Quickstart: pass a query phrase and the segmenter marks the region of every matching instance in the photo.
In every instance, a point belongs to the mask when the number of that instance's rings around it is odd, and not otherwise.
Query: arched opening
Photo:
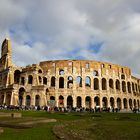
[[[9,94],[7,95],[6,96],[6,105],[10,105],[11,97],[11,95]]]
[[[64,70],[62,69],[59,70],[59,75],[64,75]]]
[[[125,92],[126,92],[126,85],[125,81],[122,81],[122,91]]]
[[[114,107],[114,98],[112,96],[110,99],[110,105],[113,109]]]
[[[121,99],[119,98],[117,98],[117,108],[120,109],[121,109]]]
[[[122,77],[120,78],[125,80],[125,75],[123,73],[121,76]]]
[[[19,70],[15,70],[14,75],[14,82],[15,84],[19,84],[20,78],[20,71]]]
[[[107,88],[106,79],[104,78],[102,78],[102,90],[106,90]]]
[[[51,87],[55,87],[55,77],[51,77]]]
[[[4,102],[4,95],[1,95],[0,98],[0,104],[1,106]]]
[[[113,88],[114,85],[113,84],[113,79],[109,79],[109,86],[112,90]]]
[[[67,107],[73,107],[73,100],[72,96],[68,96],[67,99]]]
[[[120,90],[120,81],[118,80],[116,80],[116,90]]]
[[[45,77],[43,77],[43,84],[47,85],[47,78]]]
[[[42,84],[42,80],[41,76],[38,77],[39,81],[39,84]]]
[[[64,88],[64,79],[65,78],[61,77],[59,79],[59,88]]]
[[[40,70],[39,68],[38,73],[40,73],[41,75],[42,71],[41,68]]]
[[[34,76],[30,75],[28,77],[28,84],[32,84],[33,82],[33,77]]]
[[[64,107],[64,98],[61,94],[59,97],[59,107]]]
[[[91,108],[91,98],[92,97],[88,96],[85,98],[85,102],[86,108]]]
[[[35,97],[35,106],[39,106],[40,104],[40,97],[41,96],[37,95]]]
[[[135,92],[135,90],[134,83],[132,83],[132,88],[134,94]]]
[[[22,106],[23,104],[23,96],[25,92],[25,89],[23,87],[19,89],[18,97],[19,99],[19,106]]]
[[[78,108],[82,107],[82,100],[80,96],[78,96],[77,99],[77,106]]]
[[[131,86],[130,82],[127,82],[128,93],[131,93]]]
[[[87,76],[85,79],[85,86],[87,87],[91,87],[91,81],[90,77]]]
[[[128,108],[127,103],[127,99],[125,97],[123,100],[124,109],[127,109]]]
[[[28,94],[26,97],[26,106],[30,106],[31,104],[31,98]]]
[[[68,77],[67,88],[73,88],[73,77],[71,76]]]
[[[94,78],[94,90],[99,90],[99,80],[96,78]]]
[[[134,100],[134,108],[136,108],[137,107],[135,98]]]
[[[54,107],[55,107],[55,97],[54,96],[50,96],[49,106]]]
[[[100,106],[100,100],[98,96],[97,95],[94,99],[94,102],[95,106]]]
[[[93,76],[99,76],[98,71],[96,70],[93,71]]]
[[[102,104],[103,108],[107,108],[108,106],[107,102],[107,98],[105,97],[103,97],[102,102]]]
[[[133,107],[132,103],[132,99],[129,99],[129,106],[131,110]]]
[[[82,87],[82,79],[79,75],[76,79],[76,83],[77,87]]]

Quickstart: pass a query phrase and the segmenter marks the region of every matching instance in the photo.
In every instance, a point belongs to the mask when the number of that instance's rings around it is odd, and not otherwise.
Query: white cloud
[[[8,35],[11,39],[13,50],[13,54],[14,62],[19,65],[24,65],[28,64],[37,63],[42,60],[55,59],[65,59],[69,58],[73,59],[79,56],[82,56],[88,59],[93,59],[112,62],[124,65],[131,67],[135,74],[139,74],[140,64],[139,66],[140,54],[140,8],[140,1],[136,0],[132,2],[132,0],[116,0],[118,1],[106,0],[62,0],[57,1],[55,0],[42,0],[38,1],[30,0],[31,1],[25,0],[1,0],[0,5],[0,39],[1,43],[5,36],[6,38]],[[103,42],[103,46],[98,53],[93,52],[88,49],[90,45],[99,42]]]

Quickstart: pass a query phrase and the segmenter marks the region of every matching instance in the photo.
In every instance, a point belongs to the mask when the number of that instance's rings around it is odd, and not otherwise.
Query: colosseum
[[[123,109],[138,108],[140,107],[140,81],[137,77],[132,76],[130,68],[114,64],[89,60],[63,60],[43,61],[38,64],[34,64],[23,67],[18,67],[12,63],[12,54],[11,47],[9,39],[5,39],[2,44],[1,50],[0,69],[0,105],[4,104],[8,106],[8,105],[21,106],[45,106],[68,107],[66,106],[76,107],[95,108],[96,106],[103,107],[110,107]]]

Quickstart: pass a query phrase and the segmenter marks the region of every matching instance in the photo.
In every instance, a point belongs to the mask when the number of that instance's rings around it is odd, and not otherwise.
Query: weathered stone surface
[[[92,108],[99,107],[108,107],[125,109],[136,108],[140,108],[140,80],[132,75],[130,68],[114,64],[103,62],[94,61],[88,60],[65,60],[45,61],[38,64],[34,64],[23,67],[18,67],[13,64],[11,59],[12,53],[9,39],[5,39],[2,45],[0,64],[0,105],[4,104],[7,106],[11,105],[18,106],[29,106],[31,107],[40,105],[41,106],[46,106],[55,107],[53,106],[61,107],[65,107],[69,106],[78,107]]]

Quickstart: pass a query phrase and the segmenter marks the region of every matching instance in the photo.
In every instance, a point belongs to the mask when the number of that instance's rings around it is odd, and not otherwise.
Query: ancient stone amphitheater
[[[18,67],[13,64],[11,57],[12,53],[9,39],[5,39],[2,44],[1,52],[0,67],[0,104],[12,105],[19,106],[46,106],[50,106],[65,107],[69,106],[74,107],[79,107],[94,108],[95,106],[120,108],[121,109],[139,108],[140,104],[140,80],[132,76],[130,68],[114,64],[103,62],[94,61],[88,60],[65,60],[45,61],[38,64],[34,64],[23,67]]]

